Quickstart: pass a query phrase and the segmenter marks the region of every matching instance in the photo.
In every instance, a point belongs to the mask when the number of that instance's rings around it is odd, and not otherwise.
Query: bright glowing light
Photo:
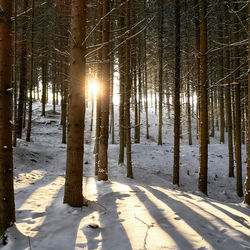
[[[99,88],[97,79],[89,79],[88,82],[89,94],[96,96],[98,92]]]

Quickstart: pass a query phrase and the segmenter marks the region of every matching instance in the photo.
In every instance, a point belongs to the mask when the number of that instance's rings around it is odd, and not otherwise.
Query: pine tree
[[[205,194],[207,194],[207,182],[208,148],[208,113],[207,90],[207,0],[200,0],[200,104],[200,108],[199,137],[200,161],[198,186],[199,190]]]
[[[247,167],[245,185],[245,191],[244,202],[250,205],[250,72],[248,69],[248,103],[247,120],[247,161]],[[250,0],[248,3],[248,31],[250,31]],[[248,37],[248,60],[249,58],[250,56],[250,37]],[[250,60],[249,60],[248,61],[248,68],[249,70],[250,68]]]
[[[98,176],[98,180],[108,180],[108,144],[109,130],[108,132],[109,126],[109,109],[110,87],[110,65],[109,50],[109,46],[105,46],[102,50],[102,85],[101,108],[101,125],[99,143],[99,153]],[[102,0],[102,6],[103,10],[102,13],[105,17],[103,21],[102,30],[102,43],[104,44],[109,42],[109,37],[110,15],[106,16],[109,11],[109,0]]]
[[[177,0],[175,4],[176,4],[175,9],[175,15],[176,31],[175,36],[176,34],[175,49],[175,79],[174,100],[174,157],[173,176],[173,184],[175,184],[179,185],[179,178],[180,150],[180,79],[180,62],[181,58],[180,49],[180,2],[181,1]]]
[[[1,36],[0,45],[0,170],[0,198],[0,236],[4,237],[3,236],[6,229],[8,227],[15,222],[15,209],[14,198],[13,175],[13,160],[12,137],[12,84],[11,80],[12,58],[12,48],[11,25],[12,1],[0,0],[0,38]]]
[[[85,43],[86,31],[86,0],[72,0],[71,34],[70,39],[71,56],[70,63],[69,101],[68,127],[67,144],[67,152],[66,173],[64,202],[72,206],[77,207],[82,206],[84,201],[82,194],[83,163],[84,141],[84,129],[85,107],[85,59],[86,47]]]

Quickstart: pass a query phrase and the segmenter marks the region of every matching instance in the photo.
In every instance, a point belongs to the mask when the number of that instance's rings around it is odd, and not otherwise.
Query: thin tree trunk
[[[17,131],[17,89],[18,91],[17,84],[17,79],[16,81],[17,75],[17,64],[16,66],[17,60],[17,43],[16,45],[17,36],[16,31],[17,33],[17,24],[16,20],[17,16],[17,0],[14,0],[14,18],[13,29],[14,27],[13,34],[13,73],[12,72],[13,78],[14,97],[13,112],[13,125],[14,123],[13,132],[13,140],[12,138],[13,143],[13,147],[16,147]]]
[[[20,77],[19,96],[18,108],[17,123],[17,138],[22,138],[23,118],[24,105],[25,99],[26,87],[26,83],[27,63],[27,50],[26,46],[27,28],[27,18],[25,17],[24,23],[22,26],[22,34],[21,51],[21,58]],[[23,0],[22,5],[22,10],[26,12],[28,5],[28,0]]]
[[[232,117],[231,98],[231,89],[230,82],[231,78],[228,78],[227,80],[228,86],[225,87],[225,95],[226,115],[227,124],[228,140],[228,155],[229,159],[228,172],[228,176],[230,177],[234,177],[234,166],[233,147],[233,133],[232,129],[233,129],[232,121]],[[230,73],[230,47],[228,46],[226,50],[226,68],[228,69],[227,73]],[[230,44],[230,32],[228,27],[226,30],[226,35],[228,40],[228,44]],[[226,20],[230,20],[230,17],[228,11],[227,9],[225,12],[226,13],[228,13],[228,14],[226,14]]]
[[[94,113],[94,93],[91,92],[90,94],[91,102],[91,118],[90,131],[92,132],[93,131],[93,127]]]
[[[45,116],[46,101],[47,85],[47,60],[43,54],[42,63],[42,109],[41,116]]]
[[[200,20],[199,7],[199,0],[194,0],[194,5],[196,6],[195,10],[196,14],[195,23],[195,28],[196,44],[197,56],[196,54],[197,72],[197,81],[196,94],[197,98],[196,107],[196,137],[198,140],[199,136],[199,128],[200,110],[200,53],[200,25],[199,18]]]
[[[180,48],[180,1],[176,0],[175,13],[176,36],[175,47],[175,81],[174,102],[174,155],[173,176],[173,184],[177,184],[179,187],[179,180],[180,148],[180,63],[181,59]]]
[[[66,80],[63,76],[62,79],[62,101],[61,106],[62,104],[62,117],[61,115],[62,123],[62,143],[65,144],[66,144],[67,132],[67,100],[68,93],[67,82],[67,78]]]
[[[130,113],[130,103],[131,87],[132,83],[131,76],[131,68],[130,57],[131,59],[130,51],[131,49],[130,42],[127,38],[125,47],[126,55],[126,87],[124,111],[125,121],[126,142],[126,149],[127,177],[129,178],[133,178],[132,166],[131,149],[131,134]],[[127,0],[126,5],[126,25],[127,31],[129,31],[131,27],[130,26],[130,6],[131,2]]]
[[[158,32],[158,66],[159,64],[158,73],[158,86],[159,104],[158,108],[159,112],[158,117],[158,145],[162,145],[162,127],[163,123],[162,110],[162,100],[163,92],[162,94],[163,76],[163,14],[164,10],[163,5],[163,0],[158,0],[158,13],[159,17]],[[176,5],[178,3],[177,1]]]
[[[109,50],[109,46],[104,46],[102,53],[102,69],[103,75],[102,82],[103,90],[102,88],[101,107],[101,124],[99,144],[99,155],[98,176],[98,180],[104,180],[104,181],[108,180],[108,147],[109,125],[109,109],[110,87],[110,65]],[[109,15],[104,18],[103,22],[102,31],[102,43],[109,43],[109,30],[110,26]],[[103,16],[106,16],[109,11],[109,0],[102,0],[103,12]]]
[[[200,0],[200,58],[200,78],[201,82],[200,87],[200,121],[199,125],[200,129],[199,138],[200,162],[198,186],[199,190],[205,194],[207,194],[207,176],[208,154],[208,119],[207,84],[207,0]]]
[[[101,115],[101,92],[100,89],[97,93],[96,100],[96,131],[95,150],[95,174],[97,177],[98,173],[99,155],[99,143],[100,135]],[[97,70],[97,75],[99,83],[101,82],[102,74],[101,76],[102,66],[102,51],[100,50],[99,49],[97,57],[98,61]],[[102,17],[102,3],[100,0],[98,1],[97,20],[99,21]],[[102,36],[101,32],[99,32],[98,37],[98,43],[101,44],[102,42]],[[102,30],[102,24],[99,26],[99,30]]]
[[[132,58],[133,77],[134,87],[133,95],[134,97],[134,117],[135,121],[134,132],[134,143],[139,143],[139,139],[138,128],[138,108],[139,110],[138,106],[137,93],[137,77],[136,66],[136,62],[135,58]],[[136,57],[136,56],[137,55],[133,56]]]
[[[34,24],[34,0],[32,0],[32,3],[31,8],[32,8],[31,15],[31,39],[30,44],[31,42],[30,55],[30,60],[29,85],[30,83],[29,90],[29,101],[28,118],[28,122],[26,136],[26,141],[30,142],[31,133],[32,115],[32,100],[33,82],[33,65],[34,53],[33,48]]]
[[[144,31],[144,70],[145,86],[145,105],[146,121],[146,139],[149,139],[149,127],[148,110],[148,82],[147,65],[147,40],[146,31]],[[146,0],[144,2],[144,8],[146,8]]]
[[[114,144],[115,142],[115,137],[114,120],[114,104],[113,100],[114,92],[114,63],[112,59],[111,74],[111,82],[110,103],[111,120],[110,122],[111,124],[110,123],[111,129],[111,143]]]
[[[234,74],[235,82],[238,82],[235,86],[235,149],[236,171],[236,179],[237,193],[239,197],[242,197],[243,193],[242,186],[242,169],[241,148],[241,117],[240,96],[240,72],[239,68],[240,64],[239,57],[239,50],[238,46],[234,46],[234,55],[235,59],[234,64],[235,64],[234,68],[236,69]],[[234,27],[235,37],[234,42],[238,42],[239,40],[239,27],[238,23],[239,21],[237,17],[235,15],[234,20],[235,24]],[[237,3],[235,3],[235,11],[237,11],[238,7]]]
[[[125,69],[124,65],[125,57],[124,58],[125,52],[125,46],[121,45],[119,49],[119,63],[120,83],[119,88],[120,94],[119,113],[119,135],[120,139],[119,146],[119,157],[118,164],[120,164],[124,163],[124,156],[125,138],[125,132],[124,125],[125,127],[124,114],[124,105],[125,85]],[[119,20],[119,24],[120,28],[124,28],[125,24],[125,19],[122,11],[121,11]],[[121,0],[122,4],[124,0]],[[122,42],[122,40],[119,41]]]
[[[220,119],[220,143],[225,143],[225,137],[224,135],[225,131],[225,127],[224,108],[224,88],[223,86],[219,86],[219,101]],[[219,80],[223,79],[224,75],[224,51],[222,48],[219,52],[219,74]],[[219,13],[219,26],[218,24],[219,32],[219,40],[222,45],[224,42],[224,36],[223,32],[222,19],[223,13]],[[219,5],[219,6],[222,12],[223,10],[223,3],[222,1]],[[223,82],[220,82],[220,84],[223,84]]]
[[[212,89],[210,93],[211,99],[210,97],[211,109],[210,115],[211,121],[211,131],[210,136],[213,137],[215,136],[215,132],[214,121],[214,111],[213,113],[214,109],[214,90]]]
[[[248,100],[247,117],[247,167],[246,171],[245,190],[244,203],[250,205],[250,73],[248,69]],[[249,19],[250,13],[250,0],[248,3],[248,32],[250,32],[250,17]],[[248,59],[250,56],[250,39],[248,36]],[[250,68],[250,60],[248,60],[248,68],[249,70]]]

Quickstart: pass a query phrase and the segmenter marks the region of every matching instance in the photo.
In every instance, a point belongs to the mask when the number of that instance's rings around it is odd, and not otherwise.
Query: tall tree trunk
[[[13,160],[12,137],[12,123],[10,122],[12,119],[12,84],[11,80],[12,76],[11,72],[12,70],[12,46],[11,25],[12,1],[0,0],[1,11],[0,30],[0,38],[1,36],[0,45],[0,115],[0,160],[0,198],[0,235],[4,240],[4,234],[6,229],[15,222],[15,209],[14,198],[13,175]]]
[[[92,132],[93,131],[93,127],[94,113],[94,94],[91,90],[90,96],[91,100],[91,118],[90,131]]]
[[[71,50],[70,65],[69,100],[68,128],[67,145],[66,177],[65,182],[64,202],[71,206],[78,207],[83,205],[82,185],[83,171],[84,134],[85,103],[85,60],[86,46],[84,42],[86,35],[86,0],[72,0],[71,32],[70,41],[70,52]]]
[[[173,177],[173,184],[175,184],[179,185],[179,173],[180,145],[180,62],[181,58],[180,49],[180,1],[176,0],[175,13],[176,36],[175,47],[175,81],[174,102],[174,156]]]
[[[16,147],[17,131],[17,89],[18,91],[17,84],[17,62],[17,43],[16,45],[17,36],[16,31],[17,33],[17,20],[16,22],[17,16],[17,0],[14,0],[14,13],[13,32],[13,72],[12,71],[13,79],[14,96],[13,111],[13,122],[14,126],[13,131],[13,147]]]
[[[125,67],[124,63],[125,59],[125,46],[121,45],[118,52],[119,54],[119,67],[120,81],[119,90],[120,94],[119,111],[119,135],[120,139],[119,146],[119,157],[118,164],[124,163],[124,156],[125,136],[125,131],[124,126],[125,128],[124,115],[124,105],[125,85]],[[121,10],[119,21],[119,26],[121,29],[124,28],[125,24],[125,20],[123,12]],[[125,0],[121,0],[121,3],[125,2],[123,1]],[[122,41],[122,39],[120,39],[120,44]],[[122,33],[123,32],[119,33],[122,34]]]
[[[141,119],[141,114],[143,109],[142,106],[143,106],[142,103],[143,103],[142,100],[142,72],[141,68],[142,64],[141,65],[142,57],[141,52],[142,46],[140,41],[139,39],[138,48],[138,90],[139,94],[138,96],[139,100],[138,101],[138,123],[136,124],[137,130],[137,134],[138,134],[137,138],[137,142],[140,143],[140,137]]]
[[[131,76],[131,65],[130,61],[131,57],[130,53],[131,49],[130,42],[127,38],[125,48],[126,46],[125,52],[126,50],[126,83],[125,90],[126,88],[125,99],[124,112],[125,120],[125,124],[126,144],[126,149],[127,177],[129,178],[133,178],[132,164],[131,145],[131,134],[130,113],[130,105],[131,87],[132,83]],[[126,2],[126,27],[128,33],[130,29],[130,8],[131,2],[130,0]]]
[[[100,135],[101,115],[101,92],[100,89],[97,93],[96,98],[96,128],[95,151],[95,174],[97,177],[98,173],[99,155],[99,143]],[[100,49],[98,52],[97,58],[98,62],[97,69],[97,75],[99,83],[101,82],[101,77],[102,77],[101,73],[102,69],[102,52]],[[97,20],[100,21],[102,17],[102,4],[101,0],[98,0]],[[102,42],[102,35],[100,31],[97,39],[99,44],[103,43]],[[99,30],[102,30],[102,23],[99,28]]]
[[[109,44],[103,48],[102,55],[102,73],[103,71],[102,83],[103,89],[102,87],[101,106],[101,124],[99,144],[99,155],[98,176],[98,180],[108,180],[108,142],[109,130],[109,108],[110,86],[110,67],[109,48]],[[102,16],[106,16],[103,20],[102,33],[102,43],[108,43],[109,39],[110,17],[105,15],[109,12],[109,0],[103,0],[102,3],[103,9]]]
[[[238,84],[235,84],[235,150],[236,170],[236,186],[238,196],[240,197],[243,195],[242,184],[242,168],[241,147],[241,117],[240,96],[240,69],[239,50],[238,46],[234,46],[234,58],[235,56],[234,63],[234,68],[236,69],[234,74],[235,82]],[[235,39],[234,43],[235,42],[241,41],[239,39],[239,27],[238,23],[239,21],[237,16],[235,16],[234,19],[235,24],[234,25]],[[236,12],[238,9],[238,5],[236,2],[234,7]]]
[[[19,96],[18,108],[17,125],[17,138],[22,138],[23,118],[24,104],[25,100],[26,88],[26,83],[27,63],[27,50],[26,46],[27,28],[27,20],[26,16],[23,21],[24,22],[22,26],[22,34],[21,51],[21,58],[20,77]],[[27,10],[28,4],[28,0],[23,0],[22,3],[22,10],[25,12]]]
[[[198,186],[199,190],[205,194],[207,194],[207,176],[208,154],[208,113],[207,90],[207,34],[207,0],[200,0],[200,82],[201,80],[200,87],[200,121],[199,125],[200,129],[199,138],[200,162]]]
[[[45,55],[43,55],[42,58],[42,109],[41,116],[45,116],[46,101],[47,97],[46,98],[47,92],[47,69],[48,71],[47,66],[48,68],[47,59],[46,60]]]
[[[231,98],[231,89],[230,82],[231,78],[230,76],[227,80],[228,86],[226,86],[225,91],[225,96],[226,114],[228,138],[228,158],[229,162],[228,169],[228,176],[230,177],[234,177],[234,166],[233,147],[233,134],[232,127],[233,129],[232,122],[232,117]],[[231,69],[230,64],[230,45],[226,49],[226,68],[228,69],[227,74],[229,74]],[[230,34],[229,27],[227,27],[226,32],[227,39],[228,45],[230,44]],[[225,13],[227,13],[226,16],[226,20],[229,21],[230,19],[230,14],[228,13],[229,9],[226,9]]]
[[[34,0],[32,0],[32,2],[31,9],[32,7],[31,16],[31,21],[30,19],[31,25],[31,38],[30,45],[31,43],[30,52],[30,63],[29,82],[29,98],[28,115],[28,120],[26,136],[26,141],[30,142],[31,133],[32,115],[32,100],[33,82],[33,63],[34,53],[33,48],[34,24]]]
[[[158,105],[159,110],[158,119],[159,117],[158,126],[158,145],[162,145],[162,127],[163,123],[162,114],[162,99],[163,95],[162,91],[163,79],[163,14],[164,10],[163,5],[163,0],[158,0],[158,13],[159,17],[158,30],[158,66],[159,64],[158,73],[158,83],[159,89],[158,87],[159,103],[159,107]]]
[[[146,139],[149,139],[149,127],[148,110],[148,82],[147,65],[147,38],[146,31],[144,31],[144,63],[144,70],[145,92],[145,104],[146,122]],[[146,13],[146,0],[144,0],[144,7]]]
[[[134,116],[135,122],[134,131],[134,143],[139,143],[138,125],[138,108],[137,91],[137,80],[136,63],[136,58],[135,60],[136,55],[134,55],[134,57],[132,59],[133,78],[134,86],[133,97],[134,95]],[[138,67],[140,67],[139,64]]]
[[[195,10],[196,15],[195,22],[195,28],[196,44],[196,48],[197,52],[196,56],[197,70],[197,81],[196,94],[197,98],[196,105],[196,137],[198,140],[199,134],[199,128],[200,110],[200,53],[200,24],[199,19],[200,21],[199,4],[199,0],[194,0]]]
[[[190,61],[189,56],[190,50],[189,52],[190,43],[189,34],[187,34],[188,38],[187,48],[187,102],[186,106],[187,110],[187,119],[188,135],[188,139],[189,145],[192,145],[192,132],[191,115],[191,109],[190,92]],[[186,9],[187,7],[187,2],[185,2]],[[188,22],[187,24],[187,29],[188,27]]]
[[[210,99],[211,107],[210,105],[211,109],[210,116],[211,122],[210,120],[211,124],[211,131],[210,136],[213,137],[215,136],[215,132],[214,121],[214,111],[213,113],[214,109],[214,89],[211,89],[210,94]]]
[[[224,88],[223,86],[219,86],[219,100],[220,118],[220,143],[225,143],[225,138],[224,134],[225,130],[225,126],[224,109]],[[220,84],[223,84],[223,81],[220,81],[223,79],[224,75],[224,51],[222,48],[219,53],[219,76]],[[218,24],[219,32],[219,38],[220,44],[223,44],[224,42],[224,38],[222,20],[221,16],[222,17],[224,13],[219,13],[219,26]],[[223,11],[223,5],[222,1],[219,6],[221,11]]]
[[[247,167],[246,171],[245,190],[244,203],[248,203],[246,204],[250,205],[250,73],[248,69],[248,101],[247,118]],[[248,3],[248,32],[250,32],[250,0]],[[250,39],[248,36],[248,59],[250,56]],[[248,60],[248,68],[249,70],[250,68],[250,60]]]
[[[68,89],[67,85],[68,79],[64,79],[66,78],[62,76],[61,78],[62,84],[62,103],[61,101],[62,109],[61,121],[62,123],[62,143],[65,144],[66,144],[67,132],[67,109],[68,93]],[[63,71],[65,71],[65,67],[62,67]]]
[[[114,57],[112,60],[112,64],[110,68],[111,72],[110,71],[111,77],[111,81],[110,98],[110,107],[111,117],[110,121],[111,125],[110,123],[111,133],[111,143],[114,144],[115,142],[115,137],[114,120],[114,104],[113,100],[114,92]]]

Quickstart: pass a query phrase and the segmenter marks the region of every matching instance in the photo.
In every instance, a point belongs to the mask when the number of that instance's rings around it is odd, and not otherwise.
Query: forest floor
[[[40,116],[40,103],[34,103],[34,113],[32,131],[32,142],[28,143],[24,140],[18,140],[18,144],[14,151],[15,177],[16,224],[8,230],[8,244],[0,248],[6,250],[20,250],[24,249],[41,250],[101,249],[112,250],[147,249],[151,250],[168,249],[207,249],[230,250],[250,249],[250,209],[242,203],[243,198],[237,197],[235,190],[236,186],[235,178],[228,178],[227,144],[219,144],[218,136],[212,139],[209,148],[208,197],[197,191],[199,152],[195,136],[193,136],[194,146],[188,146],[184,119],[183,124],[183,137],[181,144],[180,187],[172,185],[173,139],[173,130],[172,121],[164,119],[163,146],[157,146],[157,117],[150,108],[150,140],[145,140],[145,124],[142,116],[141,139],[141,144],[132,144],[132,151],[134,179],[126,178],[126,165],[118,165],[119,140],[118,133],[117,112],[115,112],[115,144],[109,144],[109,182],[98,182],[94,174],[94,132],[90,132],[90,106],[87,111],[86,121],[83,194],[88,201],[88,206],[80,208],[73,208],[63,203],[63,198],[65,175],[66,145],[61,144],[61,131],[59,105],[56,115],[51,112],[51,105],[47,106],[46,118]],[[243,180],[245,179],[246,155],[244,146],[243,149]]]

